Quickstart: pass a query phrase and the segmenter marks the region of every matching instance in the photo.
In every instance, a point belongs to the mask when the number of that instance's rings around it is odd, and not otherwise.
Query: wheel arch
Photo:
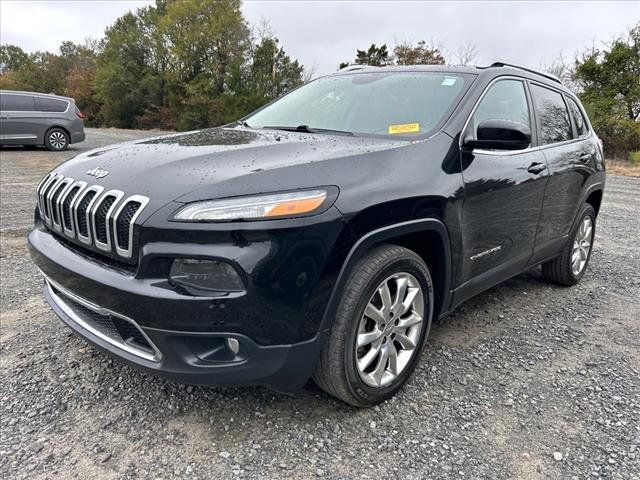
[[[321,322],[320,332],[324,333],[330,328],[340,300],[340,294],[356,262],[375,246],[386,243],[405,247],[417,253],[428,265],[432,275],[435,296],[434,317],[447,310],[450,302],[451,276],[451,252],[449,236],[447,229],[443,222],[436,218],[425,218],[407,221],[382,227],[371,231],[360,237],[352,247],[343,262],[337,277]]]

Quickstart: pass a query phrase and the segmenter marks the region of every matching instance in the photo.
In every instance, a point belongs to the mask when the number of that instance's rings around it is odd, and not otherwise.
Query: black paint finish
[[[195,383],[264,383],[284,389],[300,386],[309,377],[350,269],[358,257],[378,242],[407,244],[427,259],[434,273],[438,312],[442,316],[469,297],[560,252],[581,203],[604,187],[604,163],[595,133],[559,144],[537,145],[538,132],[533,131],[531,147],[517,151],[469,150],[459,144],[468,117],[487,86],[498,77],[507,76],[533,81],[575,99],[564,87],[536,74],[508,67],[462,70],[475,79],[440,130],[428,138],[407,139],[388,136],[348,136],[249,129],[241,126],[210,129],[115,145],[82,154],[54,169],[58,173],[105,187],[150,197],[150,202],[136,222],[134,233],[135,262],[128,265],[113,255],[62,239],[38,219],[27,240],[34,263],[53,281],[89,301],[132,318],[165,349],[162,363],[149,365],[80,330],[82,335],[106,350],[144,368]],[[333,206],[319,215],[291,219],[218,223],[182,223],[169,220],[183,204],[194,201],[318,187],[329,186],[339,194]],[[168,282],[168,273],[173,259],[178,257],[224,259],[240,271],[246,290],[208,298],[193,296]],[[207,370],[193,364],[187,338],[194,336],[216,340],[228,335],[241,339],[254,357],[241,366],[230,364]],[[84,173],[98,166],[110,173],[98,180]],[[414,67],[418,71],[447,67]]]

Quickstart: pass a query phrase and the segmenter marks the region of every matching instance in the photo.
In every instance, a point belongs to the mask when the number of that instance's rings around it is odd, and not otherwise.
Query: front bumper
[[[339,230],[332,222],[300,231],[264,233],[237,248],[243,254],[232,257],[223,254],[232,248],[227,244],[175,244],[167,241],[143,247],[136,271],[123,272],[105,263],[107,259],[88,256],[60,239],[38,221],[28,236],[28,245],[32,259],[45,277],[45,297],[58,316],[77,333],[99,348],[135,366],[185,383],[206,384],[267,385],[282,391],[293,391],[305,384],[312,372],[320,349],[322,334],[318,327],[332,283],[318,280],[305,291],[292,292],[285,280],[294,273],[299,277],[300,268],[310,263],[299,261],[305,257],[291,255],[295,250],[283,247],[292,242],[298,245],[309,245],[308,237],[319,238],[318,228]],[[193,296],[172,287],[166,279],[155,274],[155,265],[176,253],[198,257],[233,258],[246,274],[246,291],[217,298]],[[234,339],[239,347],[237,354],[229,348],[228,339]],[[317,290],[323,291],[322,295],[312,295]],[[245,257],[256,263],[244,262]],[[250,271],[246,265],[256,265]]]
[[[278,390],[289,391],[302,387],[310,376],[313,365],[309,360],[317,358],[319,342],[315,339],[293,345],[260,346],[246,336],[235,334],[204,334],[200,332],[189,332],[142,328],[129,319],[142,333],[152,348],[141,348],[134,342],[127,343],[124,339],[116,339],[114,335],[108,335],[85,311],[92,310],[96,315],[113,316],[118,314],[99,307],[64,289],[45,277],[44,295],[48,303],[67,326],[93,345],[133,366],[157,375],[192,384],[232,384],[236,385],[251,384],[267,385]],[[237,339],[239,347],[237,353],[231,352],[224,342],[229,338]],[[77,307],[81,301],[86,309]]]

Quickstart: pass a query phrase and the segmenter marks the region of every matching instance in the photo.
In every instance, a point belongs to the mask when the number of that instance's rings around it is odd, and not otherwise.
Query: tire
[[[595,233],[596,221],[596,216],[593,207],[589,204],[585,204],[579,212],[578,219],[571,232],[568,240],[566,244],[558,257],[542,265],[542,273],[544,278],[550,282],[565,286],[571,286],[578,283],[586,271],[591,255]],[[578,254],[580,261],[577,265],[573,262],[576,249],[579,244],[580,246]],[[590,224],[590,230],[588,233],[585,227],[586,224]],[[588,248],[585,248],[585,242],[588,242]]]
[[[69,144],[69,137],[65,130],[56,127],[48,130],[45,135],[45,146],[48,150],[53,151],[63,151],[67,149]]]
[[[399,246],[382,245],[375,248],[358,261],[349,275],[339,303],[333,325],[323,347],[313,375],[314,382],[329,394],[355,407],[367,407],[375,405],[393,396],[405,383],[415,368],[425,344],[431,325],[433,313],[433,285],[429,269],[422,259],[412,251]],[[376,340],[362,346],[356,346],[356,341],[362,341],[364,333]],[[382,296],[384,284],[388,286],[387,304],[393,308],[386,308]],[[380,308],[376,312],[377,321],[365,314],[365,310],[370,314],[375,311],[370,307]],[[421,310],[423,314],[421,323],[416,316]],[[399,291],[404,301],[398,303]],[[372,364],[364,368],[370,358]],[[402,305],[411,302],[410,308]]]

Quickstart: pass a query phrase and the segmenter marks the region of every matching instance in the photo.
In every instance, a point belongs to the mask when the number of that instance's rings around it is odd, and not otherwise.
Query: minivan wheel
[[[422,259],[412,251],[399,246],[383,245],[376,248],[359,260],[350,274],[340,300],[333,326],[325,342],[313,375],[314,381],[326,392],[354,406],[365,407],[377,404],[394,395],[407,381],[418,361],[431,325],[433,310],[433,287],[429,269]]]
[[[566,286],[571,286],[578,283],[586,271],[591,255],[595,231],[596,216],[593,207],[589,204],[585,204],[581,210],[578,218],[578,222],[574,226],[567,242],[560,255],[554,259],[542,265],[542,273],[545,279],[551,282]]]
[[[69,139],[67,133],[63,130],[59,128],[52,128],[46,133],[45,138],[45,145],[48,150],[53,151],[61,151],[66,150],[69,144]]]

